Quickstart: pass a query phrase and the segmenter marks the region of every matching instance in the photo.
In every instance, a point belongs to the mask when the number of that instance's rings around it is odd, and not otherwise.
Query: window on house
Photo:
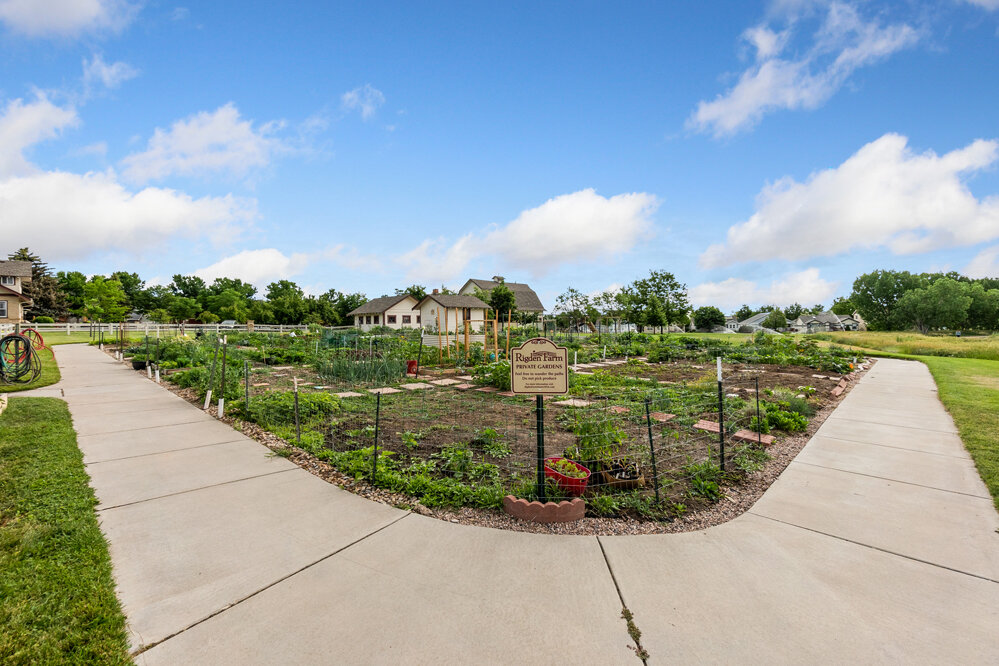
[[[5,300],[0,300],[0,318],[8,318],[8,302]]]
[[[395,324],[397,319],[397,315],[387,315],[387,323],[390,324]]]
[[[471,320],[471,308],[463,308],[463,321],[467,321]]]
[[[372,322],[376,325],[380,324],[379,323],[379,315],[374,315],[373,319],[374,321]]]
[[[2,276],[0,279],[0,284],[7,286],[13,286],[16,282],[16,278],[12,276]]]
[[[366,318],[366,324],[370,325],[372,322],[372,317],[369,315],[367,315]]]
[[[416,323],[419,324],[421,323],[421,317],[422,316],[418,315],[416,317]]]
[[[411,315],[402,315],[402,324],[410,324],[411,322]]]

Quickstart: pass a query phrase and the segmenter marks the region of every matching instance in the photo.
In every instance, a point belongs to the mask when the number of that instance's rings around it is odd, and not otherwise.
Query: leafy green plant
[[[586,477],[587,473],[571,461],[565,458],[553,459],[545,459],[545,467],[566,477],[570,478],[581,479]]]

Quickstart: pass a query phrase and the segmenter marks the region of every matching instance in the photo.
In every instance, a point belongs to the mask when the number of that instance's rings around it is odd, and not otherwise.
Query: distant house
[[[354,318],[354,326],[364,331],[368,331],[377,326],[385,326],[396,329],[417,328],[421,325],[420,313],[413,313],[418,301],[409,293],[401,295],[380,297],[369,301],[347,314]]]
[[[11,261],[0,261],[0,323],[20,323],[24,322],[26,308],[32,305],[32,300],[23,294],[24,286],[31,282],[32,270],[32,263],[28,261]]]
[[[725,328],[729,329],[733,331],[737,331],[740,325],[740,323],[736,317],[732,316],[727,316],[725,322]]]
[[[866,325],[858,315],[838,315],[830,311],[826,311],[814,315],[810,314],[803,315],[791,323],[790,327],[793,332],[809,333],[866,330]]]
[[[502,276],[493,276],[493,280],[475,279],[469,279],[459,290],[459,295],[475,295],[475,288],[488,292],[502,283],[513,292],[515,299],[516,311],[530,313],[543,313],[545,309],[535,291],[528,285],[524,283],[506,282]]]
[[[484,328],[485,311],[489,306],[477,297],[465,294],[451,295],[440,294],[436,288],[433,293],[429,294],[413,308],[428,330],[454,332],[463,332],[465,328],[465,321],[469,322],[470,333]]]
[[[761,323],[772,314],[769,312],[762,312],[753,315],[750,317],[738,323],[736,330],[746,327],[750,328],[754,332],[761,330],[772,332],[772,329],[765,328]]]

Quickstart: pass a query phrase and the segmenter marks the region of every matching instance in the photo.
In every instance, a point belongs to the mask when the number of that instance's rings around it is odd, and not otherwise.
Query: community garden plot
[[[589,515],[665,521],[710,508],[726,491],[764,466],[770,440],[806,431],[810,418],[831,400],[828,390],[841,376],[822,367],[850,368],[845,355],[834,356],[806,348],[818,367],[768,364],[725,363],[721,394],[705,349],[690,350],[670,340],[651,345],[649,357],[668,360],[598,360],[582,374],[572,373],[569,396],[545,401],[542,485],[539,481],[537,414],[532,399],[509,394],[509,369],[505,362],[459,365],[463,358],[421,367],[419,378],[406,375],[412,340],[362,344],[324,345],[320,335],[296,339],[235,340],[219,354],[213,341],[202,340],[158,358],[166,366],[171,355],[181,360],[173,378],[199,404],[210,385],[228,401],[227,413],[262,427],[346,475],[398,494],[426,507],[473,507],[495,511],[505,497],[565,499],[582,490]],[[733,349],[737,358],[774,358],[774,348]],[[791,359],[807,356],[786,346],[778,352]]]

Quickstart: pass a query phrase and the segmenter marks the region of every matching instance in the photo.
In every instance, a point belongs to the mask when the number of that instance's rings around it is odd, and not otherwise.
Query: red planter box
[[[581,478],[574,478],[566,476],[552,469],[548,466],[547,461],[553,461],[564,460],[560,457],[545,458],[544,471],[546,478],[550,478],[555,479],[557,483],[571,495],[577,497],[581,496],[585,490],[589,477],[590,479],[591,473],[589,469],[577,462],[568,459],[564,459],[586,474]]]

